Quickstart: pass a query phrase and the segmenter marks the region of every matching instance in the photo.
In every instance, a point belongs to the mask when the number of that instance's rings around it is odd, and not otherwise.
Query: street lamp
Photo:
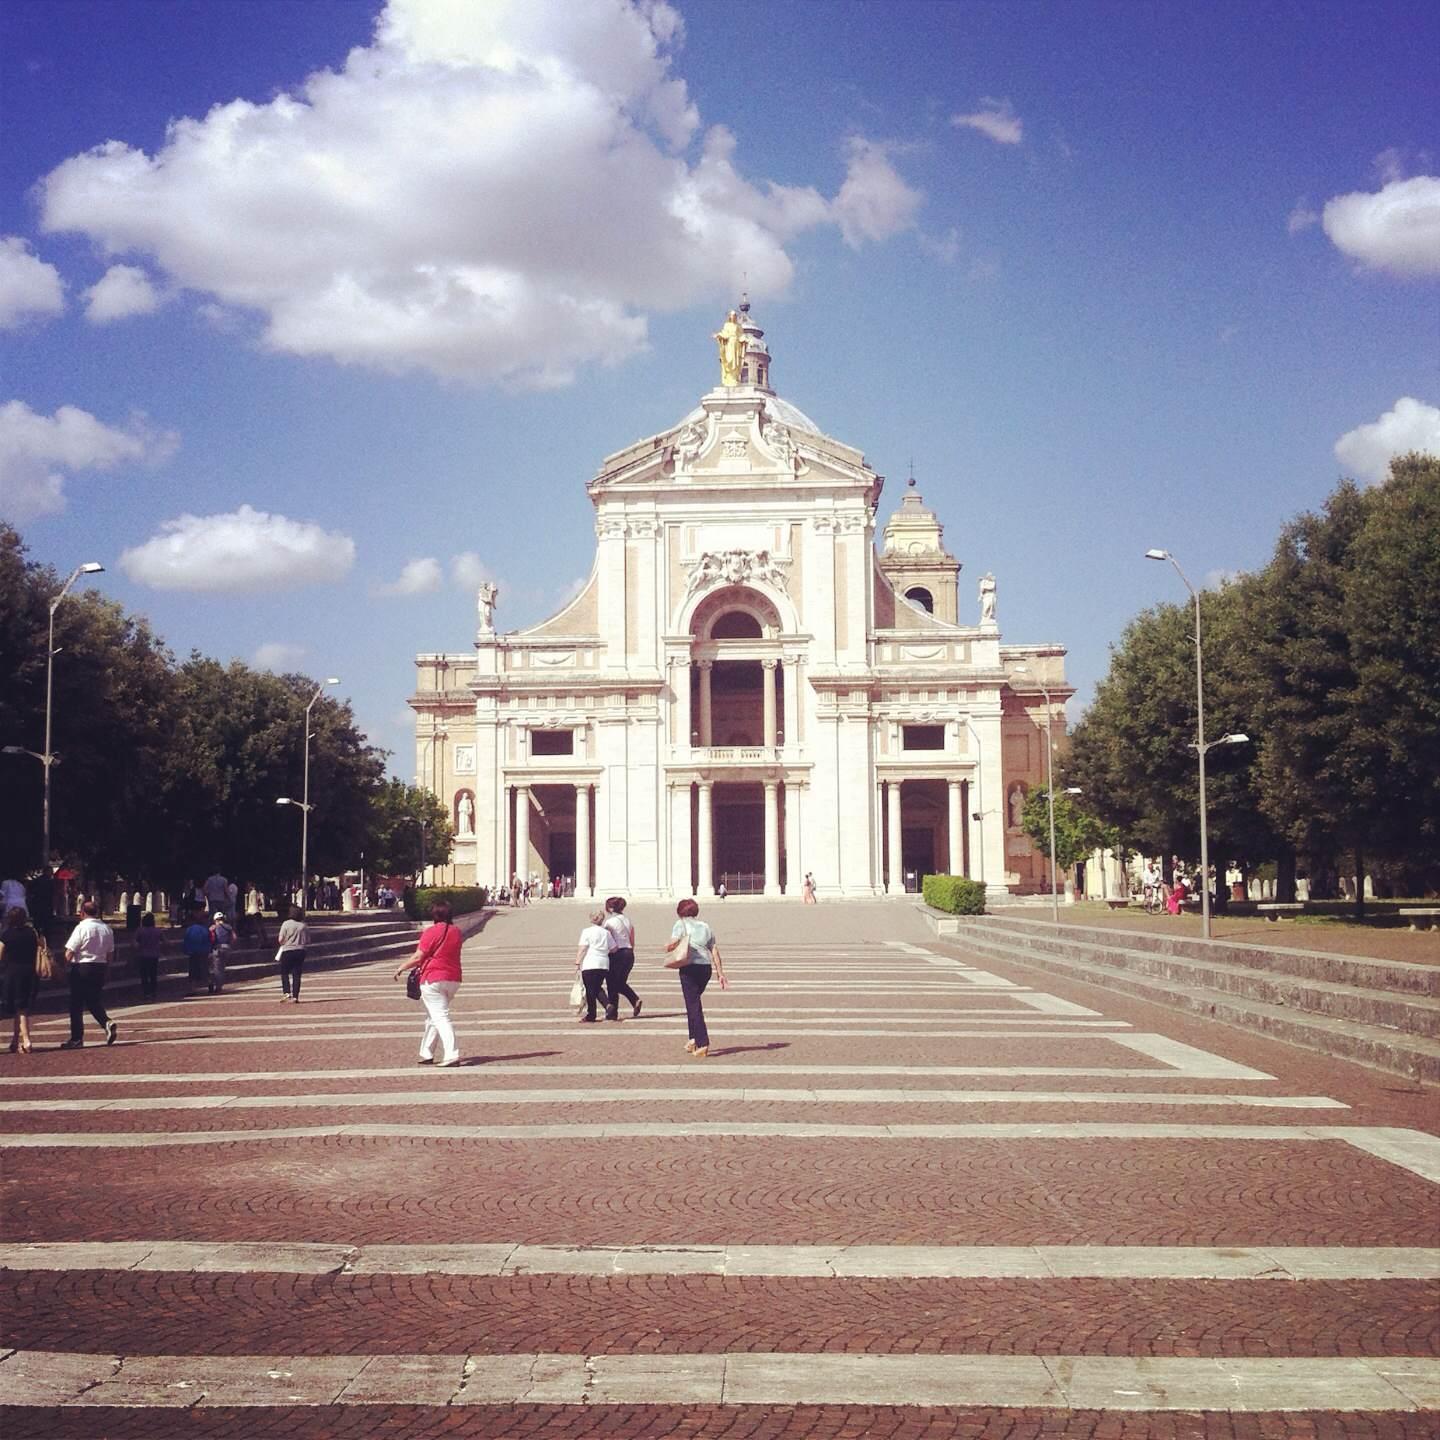
[[[305,709],[305,734],[302,800],[298,803],[284,796],[276,803],[297,805],[302,811],[302,864],[301,887],[302,898],[308,894],[308,821],[313,807],[309,800],[309,751],[311,736],[311,712],[326,686],[337,686],[340,682],[339,677],[327,677],[315,690]]]
[[[1202,935],[1208,941],[1211,937],[1211,898],[1209,873],[1205,758],[1209,750],[1221,745],[1247,743],[1249,737],[1240,733],[1228,734],[1207,745],[1204,734],[1202,636],[1200,597],[1171,553],[1165,549],[1153,548],[1145,552],[1146,558],[1171,563],[1191,596],[1194,610],[1194,630],[1197,712],[1197,740],[1190,746],[1196,751],[1198,764],[1202,905]]]
[[[984,815],[991,812],[985,811],[983,804],[983,746],[981,737],[967,714],[964,722],[976,746],[976,763],[975,767],[976,787],[976,804],[979,808],[972,814],[972,819],[979,823],[979,858],[980,880],[982,884],[988,884],[988,876],[985,863]]]
[[[47,654],[44,751],[36,752],[17,746],[3,746],[4,753],[29,755],[41,762],[43,774],[42,839],[42,877],[50,874],[51,849],[50,839],[51,823],[51,770],[59,761],[52,748],[53,682],[53,661],[57,650],[54,643],[55,615],[65,596],[80,576],[104,572],[104,566],[97,562],[86,562],[76,567],[49,604],[49,618]]]

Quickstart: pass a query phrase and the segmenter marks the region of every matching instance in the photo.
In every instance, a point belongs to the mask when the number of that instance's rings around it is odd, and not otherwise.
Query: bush
[[[450,905],[453,915],[457,916],[475,912],[485,907],[488,897],[485,887],[454,886],[450,887],[407,887],[402,898],[406,914],[412,919],[429,920],[431,906],[439,901]]]
[[[985,887],[983,883],[959,876],[945,875],[926,875],[922,883],[922,896],[926,904],[935,909],[958,915],[983,915],[985,911]]]

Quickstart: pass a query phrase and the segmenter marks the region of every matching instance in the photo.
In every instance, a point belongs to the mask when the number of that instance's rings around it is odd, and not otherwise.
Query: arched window
[[[711,629],[710,634],[713,639],[762,639],[762,629],[758,620],[746,611],[734,610],[724,614],[717,619]]]
[[[923,586],[913,586],[905,592],[905,598],[928,613],[934,615],[934,601],[931,592]]]

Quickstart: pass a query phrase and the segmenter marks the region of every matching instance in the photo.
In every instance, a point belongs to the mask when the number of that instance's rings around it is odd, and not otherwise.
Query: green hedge
[[[439,901],[450,905],[453,915],[457,916],[475,912],[485,907],[488,898],[485,887],[454,886],[450,887],[409,887],[404,891],[403,902],[406,913],[413,919],[429,920],[431,906]]]
[[[981,915],[985,913],[985,887],[983,883],[958,876],[946,875],[928,875],[923,878],[922,895],[925,903],[933,908],[953,914],[966,915]]]

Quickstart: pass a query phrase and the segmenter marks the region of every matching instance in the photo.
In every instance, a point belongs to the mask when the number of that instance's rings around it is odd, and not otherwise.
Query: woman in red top
[[[460,1059],[455,1033],[449,1014],[450,1005],[462,981],[461,960],[462,936],[451,923],[451,908],[442,901],[431,906],[432,925],[421,934],[416,952],[397,968],[392,978],[397,980],[410,969],[419,968],[421,998],[427,1016],[419,1054],[419,1064],[434,1064],[433,1049],[437,1035],[442,1045],[441,1067],[457,1066]]]

